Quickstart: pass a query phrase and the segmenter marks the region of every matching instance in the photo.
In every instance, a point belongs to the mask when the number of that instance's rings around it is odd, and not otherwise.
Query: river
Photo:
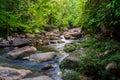
[[[65,44],[67,43],[71,43],[73,41],[71,40],[66,40],[62,34],[60,37],[62,41],[63,41],[65,42],[60,44],[60,43],[46,45],[44,46],[38,47],[38,51],[35,53],[38,54],[44,52],[55,51],[61,54],[57,55],[57,58],[53,60],[45,62],[39,63],[31,62],[27,59],[30,57],[26,57],[22,59],[12,60],[7,59],[6,56],[9,51],[11,51],[11,49],[9,47],[3,48],[0,49],[0,66],[4,66],[11,67],[19,69],[27,69],[32,70],[33,73],[27,76],[28,77],[26,78],[31,77],[29,78],[39,76],[44,74],[48,74],[48,76],[49,76],[54,80],[62,80],[61,75],[60,66],[59,68],[61,61],[63,61],[65,57],[69,56],[69,53],[65,53],[63,50]],[[49,69],[45,69],[43,68],[47,65],[50,64],[54,66]]]

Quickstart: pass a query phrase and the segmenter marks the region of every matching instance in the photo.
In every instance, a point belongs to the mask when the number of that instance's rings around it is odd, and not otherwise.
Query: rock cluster
[[[32,73],[30,70],[18,69],[11,68],[7,67],[0,66],[0,80],[19,80],[23,78],[29,74]]]
[[[28,57],[29,61],[38,62],[35,64],[39,63],[52,60],[55,60],[59,62],[57,62],[53,61],[56,63],[54,64],[49,64],[44,66],[41,70],[45,70],[50,69],[56,67],[57,67],[60,62],[57,60],[60,58],[56,58],[59,53],[55,52],[38,53],[36,53],[37,49],[35,47],[32,47],[34,46],[37,46],[49,44],[64,43],[64,41],[62,41],[60,37],[61,35],[59,31],[60,30],[55,29],[55,30],[48,32],[41,32],[43,33],[38,32],[35,34],[25,33],[27,34],[15,34],[11,36],[9,36],[9,40],[7,40],[0,38],[0,47],[16,47],[18,48],[13,48],[13,50],[8,52],[7,54],[7,58],[13,60],[19,59],[23,59],[24,57]],[[50,74],[48,71],[48,75],[41,75],[37,77],[29,78],[23,78],[25,77],[29,74],[32,73],[30,70],[18,69],[7,67],[0,66],[0,80],[54,80],[52,79],[57,80],[62,80],[61,77],[58,72],[60,71],[55,71],[51,72],[50,70]],[[64,32],[64,34],[67,39],[74,39],[80,35],[81,31],[76,28],[77,29],[72,29],[67,32]],[[67,55],[66,56],[62,56],[62,58],[60,57],[61,58],[60,61],[62,61]],[[53,75],[53,73],[55,77],[53,78],[49,77],[49,75]],[[34,45],[32,46],[27,46],[25,46],[30,44],[33,43],[33,44]],[[67,36],[69,36],[72,38],[67,38]],[[76,61],[76,60],[78,61],[77,59],[73,59]],[[72,59],[74,58],[69,58]]]
[[[30,55],[35,53],[37,50],[35,47],[27,46],[24,47],[15,49],[9,52],[8,52],[7,56],[9,59],[13,59],[22,58]]]
[[[56,56],[57,55],[56,52],[45,52],[47,53],[35,54],[31,55],[29,59],[30,61],[39,62],[40,63],[41,62],[50,61],[48,60],[53,60]]]
[[[62,43],[64,43],[64,41],[62,41],[60,37],[61,35],[60,31],[57,29],[53,29],[52,31],[38,32],[37,32],[34,34],[27,33],[25,34],[19,34],[15,33],[14,35],[8,36],[8,40],[7,40],[0,38],[0,47],[7,47],[5,46],[9,47],[12,46],[14,47],[19,46],[23,46],[33,43],[33,45],[37,46],[49,44]],[[74,29],[70,29],[68,30],[63,32],[63,36],[64,35],[66,39],[73,39],[80,38],[82,34],[81,33],[81,29],[79,28],[72,28]]]
[[[82,36],[81,31],[81,29],[79,28],[72,28],[74,29],[70,29],[64,32],[63,35],[64,35],[66,39],[73,39],[80,38]]]

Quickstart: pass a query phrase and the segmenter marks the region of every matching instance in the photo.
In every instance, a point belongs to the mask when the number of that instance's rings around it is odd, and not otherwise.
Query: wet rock
[[[116,70],[117,68],[117,63],[116,62],[112,62],[108,64],[107,65],[105,68],[107,71]]]
[[[45,36],[54,36],[56,35],[52,32],[47,32],[46,31]]]
[[[13,39],[8,41],[4,40],[1,42],[0,43],[0,47],[12,47],[10,46],[14,47],[18,47],[25,46],[31,44],[31,41],[26,39],[16,38]]]
[[[65,33],[62,35],[64,35],[66,39],[74,39],[74,37],[73,37],[69,34],[67,32],[63,32]]]
[[[59,29],[53,29],[52,32],[57,33],[59,33]]]
[[[63,35],[64,35],[66,39],[72,39],[80,36],[81,32],[81,29],[79,28],[72,28],[74,29],[69,29],[69,30],[64,32]]]
[[[29,45],[31,42],[30,40],[18,38],[15,38],[13,41],[13,42],[12,46],[16,47]]]
[[[66,60],[76,62],[80,61],[79,60],[77,57],[72,57],[68,56],[67,58],[66,56]]]
[[[16,32],[13,36],[17,38],[19,37],[19,34],[17,33]]]
[[[55,58],[56,57],[56,53],[54,52],[45,52],[47,53],[35,54],[31,55],[29,60],[31,61],[38,62],[42,62],[51,60]]]
[[[57,43],[63,43],[65,42],[61,40],[57,40]]]
[[[20,34],[20,37],[23,39],[25,39],[26,36],[22,34]]]
[[[3,39],[0,43],[0,47],[9,47],[10,46],[8,41],[4,40]]]
[[[29,78],[21,79],[24,80],[53,80],[48,76],[38,76],[40,77]]]
[[[59,63],[61,63],[68,55],[69,57],[69,54],[64,52],[59,52],[61,53],[57,54],[56,58],[55,56],[55,61]]]
[[[11,68],[7,67],[4,67],[0,66],[0,80],[19,80],[23,78],[29,74],[32,73],[30,70],[18,69]]]
[[[47,64],[40,70],[48,70],[54,67],[54,64]]]
[[[3,40],[0,36],[0,42],[4,41]]]
[[[39,39],[40,38],[43,36],[39,34],[35,34],[35,38]]]
[[[28,56],[35,53],[36,52],[36,48],[34,47],[28,46],[24,46],[26,47],[18,48],[16,49],[9,52],[8,51],[7,57],[10,59],[14,59],[21,58],[27,56]]]
[[[52,36],[51,35],[50,40],[60,40],[60,38],[56,36]]]
[[[52,79],[53,80],[62,80],[62,72],[60,71],[59,64],[58,63],[54,63],[52,64],[48,64],[44,66],[46,67],[42,68],[41,73],[41,75],[47,75],[51,77]]]
[[[53,80],[64,80],[60,77],[62,76],[57,75],[53,75],[51,76]],[[61,73],[60,72],[60,74],[61,74]]]
[[[28,38],[35,38],[35,35],[33,34],[27,33],[26,36]]]

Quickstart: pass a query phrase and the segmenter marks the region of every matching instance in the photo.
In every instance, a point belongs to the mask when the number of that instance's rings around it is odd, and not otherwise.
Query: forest
[[[120,80],[120,0],[0,0],[0,80],[46,80],[101,80]],[[24,76],[25,77],[15,77],[16,71],[20,69],[27,69],[32,70],[32,75],[28,77]],[[58,62],[59,68],[60,68],[59,72],[53,75],[52,72],[48,74],[44,72],[51,68],[54,68],[53,63],[49,63],[49,60],[54,60],[55,61],[54,65]],[[39,75],[37,67],[27,67],[32,65],[32,61],[35,62],[34,66],[37,66],[38,64],[46,62],[44,67],[40,67]],[[38,61],[31,54],[32,53],[38,54],[36,56],[41,56]],[[70,55],[61,57],[59,53],[63,55],[63,53]],[[4,69],[12,70],[10,71],[3,73]],[[59,61],[56,61],[56,56],[60,58]],[[29,56],[29,60],[26,60],[26,56],[30,55]],[[65,46],[58,48],[60,44]],[[47,55],[51,57],[45,59]],[[25,67],[24,62],[28,63]],[[12,79],[9,75],[13,75]],[[42,53],[46,53],[46,55],[41,54]],[[6,67],[13,67],[10,69]],[[56,44],[55,48],[52,47]],[[57,74],[60,72],[60,76]],[[18,61],[18,64],[15,63]],[[3,56],[5,57],[3,60]],[[21,43],[24,42],[24,44]],[[37,52],[41,53],[39,54]],[[43,65],[38,65],[41,66]]]

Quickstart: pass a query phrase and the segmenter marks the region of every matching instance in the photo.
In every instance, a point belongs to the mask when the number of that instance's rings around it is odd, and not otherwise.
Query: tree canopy
[[[49,29],[47,30],[54,28],[58,28],[62,30],[73,27],[80,27],[85,30],[88,34],[92,35],[97,34],[95,33],[101,34],[101,33],[110,37],[113,37],[120,36],[119,33],[120,28],[118,27],[120,22],[120,4],[119,6],[120,1],[118,0],[106,0],[108,1],[100,0],[14,0],[3,0],[5,1],[0,1],[0,28],[4,30],[3,31],[9,28],[10,31],[23,32],[28,32],[32,33],[36,31],[35,30],[43,31]]]

